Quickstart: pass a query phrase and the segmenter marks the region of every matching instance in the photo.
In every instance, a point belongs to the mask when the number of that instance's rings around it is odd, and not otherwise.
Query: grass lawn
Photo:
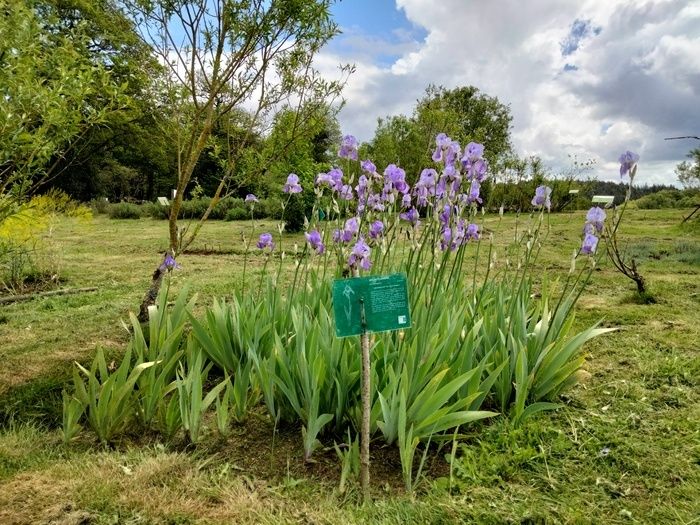
[[[133,436],[112,449],[101,448],[87,430],[70,447],[61,442],[61,394],[75,360],[88,364],[99,346],[117,358],[130,337],[122,323],[136,309],[167,244],[167,223],[147,219],[118,221],[99,216],[89,223],[64,219],[49,240],[61,263],[61,278],[65,287],[98,287],[95,291],[0,306],[0,523],[456,523],[700,523],[700,220],[680,224],[686,210],[630,210],[619,233],[637,259],[656,303],[641,304],[634,298],[634,284],[605,263],[597,270],[577,309],[577,323],[581,328],[602,318],[604,325],[620,329],[586,344],[587,362],[579,384],[564,395],[564,408],[532,418],[519,428],[511,428],[506,420],[470,426],[450,473],[446,448],[430,450],[427,475],[412,498],[403,492],[397,451],[378,444],[373,450],[373,504],[362,506],[357,488],[341,495],[337,490],[340,468],[332,447],[318,454],[316,463],[304,464],[299,428],[274,428],[261,410],[226,440],[210,435],[194,449],[163,445],[153,436]],[[173,274],[173,290],[189,282],[201,308],[241,283],[243,262],[241,235],[249,235],[248,223],[208,222],[190,253],[177,258],[183,268]],[[567,275],[572,251],[578,246],[585,211],[551,215],[551,232],[543,246],[536,274],[552,278]],[[494,230],[497,262],[508,258],[505,246],[517,226],[514,216],[487,218],[484,227]],[[248,282],[255,283],[264,259],[254,254],[248,260]],[[300,234],[284,239],[287,249],[304,240]],[[272,222],[260,222],[256,232],[277,230]]]

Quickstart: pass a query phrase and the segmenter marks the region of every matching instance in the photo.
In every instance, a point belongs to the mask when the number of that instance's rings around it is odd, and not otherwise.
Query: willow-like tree
[[[318,107],[309,100],[330,101],[340,93],[342,81],[324,81],[312,64],[314,56],[338,30],[328,11],[332,0],[132,0],[130,6],[137,18],[142,36],[160,56],[163,63],[169,68],[174,96],[171,102],[178,121],[176,132],[178,156],[177,191],[171,204],[169,220],[169,255],[174,258],[192,243],[204,222],[231,184],[237,161],[250,139],[260,133],[276,110],[293,108],[296,112],[295,132],[303,133],[306,116],[303,109]],[[244,122],[238,121],[236,133],[232,135],[222,155],[220,181],[207,210],[195,226],[186,231],[178,227],[178,215],[195,167],[219,122],[228,121],[231,113],[242,108],[247,110],[248,117]],[[155,272],[141,307],[141,320],[146,318],[148,305],[154,302],[165,270],[162,264]],[[241,124],[247,132],[241,134]]]
[[[687,155],[691,160],[691,162],[685,161],[678,164],[675,171],[679,181],[680,181],[684,188],[689,189],[700,188],[700,148],[696,148]]]
[[[0,9],[0,132],[0,221],[12,212],[21,201],[55,176],[65,166],[64,159],[83,143],[87,133],[104,124],[130,106],[131,102],[123,85],[116,82],[110,65],[95,59],[90,50],[94,41],[89,25],[77,21],[68,28],[62,26],[58,11],[45,2],[37,0],[4,0]]]

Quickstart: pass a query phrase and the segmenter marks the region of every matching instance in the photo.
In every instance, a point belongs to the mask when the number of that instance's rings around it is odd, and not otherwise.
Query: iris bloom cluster
[[[591,255],[595,253],[599,239],[599,237],[603,230],[606,213],[602,208],[596,206],[591,208],[588,212],[586,218],[587,221],[584,226],[583,233],[584,236],[581,248],[581,253],[587,255]]]
[[[484,145],[471,142],[464,148],[442,132],[436,138],[432,159],[436,165],[423,169],[412,188],[402,167],[390,163],[381,173],[370,160],[358,161],[358,140],[350,134],[343,138],[338,156],[345,161],[347,174],[338,166],[325,173],[319,173],[316,178],[316,194],[319,200],[329,196],[335,210],[341,205],[351,215],[337,226],[330,236],[334,250],[340,254],[350,270],[369,270],[372,266],[372,249],[388,241],[387,235],[403,224],[408,231],[418,231],[424,218],[430,226],[437,226],[436,249],[453,251],[470,241],[479,239],[479,226],[469,221],[475,212],[475,206],[481,202],[480,188],[488,173],[488,163],[483,156]],[[308,229],[305,235],[309,248],[318,254],[325,254],[327,247],[321,227]],[[298,175],[291,173],[281,191],[288,194],[303,192]],[[262,233],[256,246],[261,250],[271,250],[275,247],[270,233]],[[258,200],[251,194],[245,199],[250,205]]]
[[[368,270],[371,266],[372,248],[379,244],[394,226],[395,216],[410,230],[416,231],[421,225],[421,217],[427,218],[430,224],[438,224],[440,235],[437,247],[442,250],[454,250],[471,240],[479,239],[478,227],[467,220],[473,215],[473,206],[481,202],[480,188],[487,175],[488,164],[483,156],[484,148],[482,144],[471,143],[463,150],[458,143],[442,132],[436,138],[432,159],[437,166],[423,169],[413,188],[408,182],[405,171],[395,164],[388,165],[381,173],[370,160],[360,160],[356,186],[352,186],[352,176],[347,176],[339,166],[316,177],[316,192],[319,197],[330,194],[331,200],[336,204],[344,202],[353,215],[333,231],[332,238],[336,248],[342,252],[345,246],[349,247],[347,264],[350,268]],[[338,155],[347,160],[356,160],[357,140],[351,136],[345,136]]]
[[[580,251],[583,255],[593,255],[596,251],[599,238],[603,231],[606,218],[606,212],[601,208],[596,206],[589,209],[586,216],[586,222],[583,229],[583,239]],[[630,184],[636,173],[639,155],[630,151],[626,151],[619,157],[620,169],[619,169],[621,177],[630,176]]]

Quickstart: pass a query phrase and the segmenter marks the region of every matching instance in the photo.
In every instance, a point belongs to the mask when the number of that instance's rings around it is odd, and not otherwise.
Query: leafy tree
[[[266,174],[265,187],[260,188],[263,192],[272,196],[279,195],[281,188],[290,172],[298,175],[304,190],[301,194],[292,195],[282,200],[288,201],[284,215],[287,231],[300,231],[304,225],[304,219],[309,217],[312,210],[314,199],[313,187],[316,175],[320,172],[329,170],[332,166],[332,162],[336,157],[337,147],[341,139],[340,127],[337,121],[337,109],[325,104],[312,104],[312,108],[302,108],[302,113],[309,116],[302,130],[294,130],[298,125],[296,112],[290,110],[282,111],[276,115],[272,131],[266,141],[260,159],[265,165]]]
[[[449,90],[443,87],[429,86],[423,99],[419,101],[416,111],[417,116],[424,128],[433,134],[443,131],[463,145],[473,141],[484,144],[486,157],[493,168],[511,152],[510,131],[512,119],[509,107],[503,104],[496,98],[483,93],[473,86],[460,87]]]
[[[79,146],[87,133],[96,126],[104,124],[114,113],[121,111],[129,104],[123,86],[114,82],[111,72],[105,65],[91,61],[84,52],[91,42],[89,27],[84,23],[76,23],[64,32],[52,29],[58,24],[58,17],[41,2],[21,0],[8,0],[0,14],[0,98],[4,102],[0,106],[0,203],[0,221],[20,201],[56,175],[66,157]]]
[[[683,187],[687,189],[700,188],[700,148],[696,148],[687,155],[691,160],[692,162],[684,161],[677,165],[675,172]]]
[[[192,243],[202,225],[229,186],[236,171],[236,164],[252,138],[256,137],[274,112],[282,107],[302,108],[308,100],[325,100],[338,94],[343,84],[324,81],[312,66],[313,56],[338,31],[330,16],[330,0],[159,0],[131,0],[129,4],[135,17],[144,22],[139,25],[142,38],[152,46],[169,70],[173,93],[179,94],[179,105],[172,107],[178,119],[175,137],[177,148],[177,192],[171,206],[169,220],[169,254],[174,257]],[[243,107],[249,108],[249,117],[244,127],[246,133],[238,134],[226,146],[219,173],[219,182],[206,212],[191,231],[184,232],[177,224],[183,198],[201,156],[212,143],[212,136],[218,123],[234,111]],[[147,308],[155,299],[164,271],[159,267],[154,273],[151,285],[142,304],[140,317],[145,320]]]
[[[101,125],[91,127],[81,139],[80,147],[73,149],[59,159],[55,178],[50,184],[66,191],[75,197],[85,200],[98,196],[105,196],[111,199],[152,199],[157,195],[166,194],[175,184],[176,155],[174,146],[168,138],[170,127],[164,79],[164,68],[159,64],[148,45],[143,42],[135,29],[135,22],[124,13],[118,0],[43,0],[35,5],[47,30],[70,37],[73,27],[85,27],[85,40],[79,51],[89,62],[108,71],[112,82],[122,87],[129,104],[121,111],[111,113]]]
[[[485,154],[493,170],[504,162],[511,155],[510,130],[511,117],[509,108],[495,98],[482,93],[473,86],[456,88],[449,91],[443,87],[429,86],[423,98],[419,100],[411,116],[391,116],[380,120],[371,143],[365,149],[380,167],[395,162],[406,171],[409,182],[413,182],[425,166],[425,161],[434,147],[435,136],[439,133],[445,133],[464,146],[470,142],[479,142],[485,145]]]

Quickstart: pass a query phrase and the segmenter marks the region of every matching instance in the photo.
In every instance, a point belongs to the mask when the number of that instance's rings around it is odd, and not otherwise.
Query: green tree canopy
[[[690,162],[686,161],[681,162],[676,168],[675,172],[684,188],[700,188],[700,148],[696,148],[687,155],[691,160]]]
[[[18,201],[54,176],[63,159],[78,146],[87,133],[96,126],[105,124],[111,116],[129,106],[124,85],[115,81],[108,61],[93,61],[87,51],[94,42],[89,24],[81,20],[64,26],[62,31],[55,29],[61,25],[60,18],[50,3],[28,0],[8,0],[0,15],[0,96],[3,102],[0,106],[0,195],[4,196],[4,202]]]
[[[406,170],[409,180],[414,180],[425,166],[425,159],[429,157],[434,145],[435,136],[439,133],[445,133],[464,146],[470,142],[478,142],[485,145],[485,155],[492,167],[500,165],[511,153],[510,131],[512,118],[509,107],[501,103],[497,98],[486,95],[473,86],[448,89],[431,85],[426,90],[424,97],[419,100],[411,116],[392,116],[379,120],[375,135],[366,149],[371,154],[378,166],[384,166],[390,163],[396,163]]]

